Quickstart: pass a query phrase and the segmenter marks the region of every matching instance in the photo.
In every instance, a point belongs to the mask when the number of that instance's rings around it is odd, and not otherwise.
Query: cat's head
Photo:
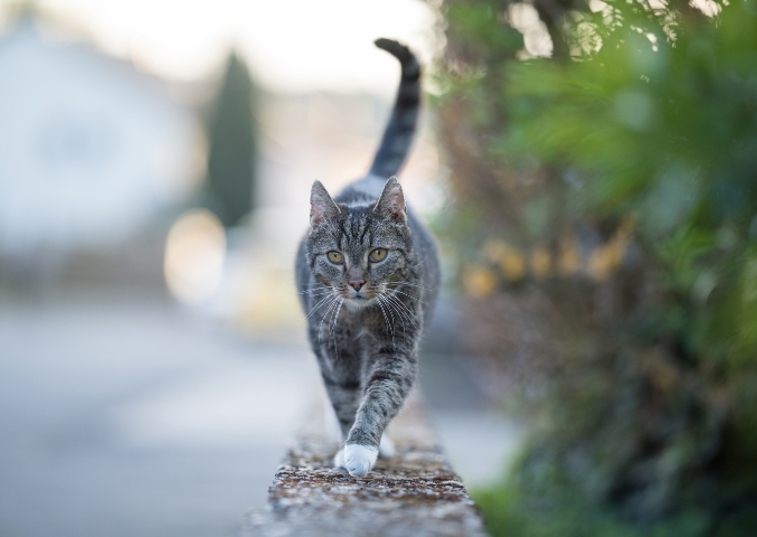
[[[306,243],[310,266],[316,281],[344,300],[348,306],[359,307],[365,306],[396,289],[405,281],[413,263],[412,235],[408,225],[405,201],[401,186],[395,178],[390,178],[386,183],[380,196],[376,201],[355,206],[336,203],[320,182],[315,181],[311,193],[310,231]]]

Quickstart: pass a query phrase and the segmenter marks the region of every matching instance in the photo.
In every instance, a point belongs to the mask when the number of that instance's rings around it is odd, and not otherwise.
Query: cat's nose
[[[359,291],[365,283],[365,281],[361,279],[357,279],[353,280],[350,280],[348,283],[351,287],[355,289],[355,291]]]

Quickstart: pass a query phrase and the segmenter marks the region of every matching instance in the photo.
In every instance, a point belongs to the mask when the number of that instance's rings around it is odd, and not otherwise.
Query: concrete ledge
[[[416,398],[413,398],[390,426],[389,433],[398,451],[392,459],[379,459],[372,472],[363,478],[354,478],[333,470],[331,460],[338,446],[324,436],[322,423],[310,422],[277,471],[269,491],[269,506],[266,510],[249,513],[243,533],[244,537],[286,537],[381,536],[404,537],[446,536],[485,537],[482,518],[463,485],[446,460]]]

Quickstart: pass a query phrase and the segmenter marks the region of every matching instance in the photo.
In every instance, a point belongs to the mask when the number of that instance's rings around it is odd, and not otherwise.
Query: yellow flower
[[[491,262],[498,265],[505,279],[511,282],[518,282],[524,278],[526,271],[526,263],[523,254],[503,241],[496,239],[488,239],[483,247],[484,256]]]
[[[523,254],[514,250],[504,256],[500,261],[500,267],[506,279],[511,282],[518,282],[524,278],[526,271],[526,263]]]
[[[590,276],[599,281],[605,280],[618,268],[618,261],[616,249],[610,243],[606,245],[598,247],[592,252],[587,264],[587,269]]]
[[[598,280],[605,280],[614,272],[618,270],[626,253],[635,224],[635,217],[628,217],[622,222],[609,242],[593,251],[588,263],[588,271],[591,276]]]
[[[463,273],[463,284],[467,293],[475,297],[483,297],[491,294],[497,289],[497,278],[495,273],[491,269],[480,267],[467,267]]]
[[[541,246],[537,246],[532,250],[530,258],[530,264],[531,270],[535,278],[540,279],[548,278],[552,270],[552,257],[549,251],[545,248]]]

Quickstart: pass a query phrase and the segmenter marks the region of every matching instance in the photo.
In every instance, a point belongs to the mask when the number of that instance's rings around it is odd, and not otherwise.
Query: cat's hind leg
[[[348,434],[354,423],[355,418],[360,401],[361,393],[359,383],[345,380],[336,381],[324,376],[324,380],[326,388],[335,418],[340,444],[346,439]],[[344,448],[341,448],[334,458],[334,467],[339,468],[347,468],[345,458]]]
[[[384,458],[391,458],[395,456],[396,450],[395,446],[391,439],[387,435],[385,431],[382,435],[379,445],[379,457]]]
[[[324,402],[323,409],[324,432],[328,441],[341,445],[343,443],[344,439],[342,430],[335,412],[330,402]]]

